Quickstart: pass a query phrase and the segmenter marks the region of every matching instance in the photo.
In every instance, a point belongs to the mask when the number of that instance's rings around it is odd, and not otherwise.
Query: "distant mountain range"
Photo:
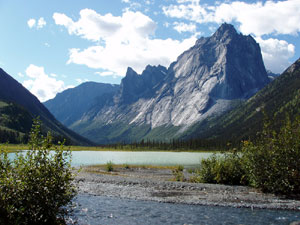
[[[45,104],[52,113],[62,122],[73,130],[97,143],[129,142],[144,139],[169,140],[173,138],[189,137],[202,132],[197,132],[201,128],[200,124],[212,118],[217,118],[248,99],[270,82],[269,78],[263,63],[260,47],[251,36],[245,36],[237,32],[231,24],[224,24],[210,37],[200,38],[193,47],[183,53],[167,68],[160,66],[147,66],[140,76],[133,69],[129,68],[119,87],[99,84],[99,88],[95,86],[84,102],[89,84],[84,84],[71,90],[67,90]]]
[[[78,145],[89,145],[93,143],[87,139],[82,137],[64,126],[59,122],[55,118],[48,110],[44,105],[40,103],[38,99],[19,83],[10,76],[3,70],[0,67],[0,128],[2,132],[1,135],[4,131],[8,131],[12,134],[18,135],[22,135],[29,132],[32,124],[32,118],[39,117],[43,123],[43,127],[44,131],[51,131],[55,137],[56,136],[64,137],[69,140],[70,143]]]
[[[93,82],[88,82],[81,84],[75,88],[71,88],[57,94],[55,98],[44,102],[44,104],[55,117],[66,126],[71,126],[75,122],[81,119],[85,112],[87,112],[91,108],[99,106],[99,104],[103,104],[103,101],[107,100],[116,93],[119,89],[119,85],[106,84]]]

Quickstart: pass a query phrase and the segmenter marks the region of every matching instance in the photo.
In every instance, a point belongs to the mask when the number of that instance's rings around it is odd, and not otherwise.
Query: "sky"
[[[228,0],[212,1],[202,0],[58,0],[0,0],[0,67],[22,84],[43,102],[54,97],[59,92],[76,86],[83,82],[90,81],[119,84],[126,73],[127,67],[131,67],[140,74],[147,65],[162,65],[167,67],[183,52],[194,45],[197,38],[211,36],[222,23],[226,22],[234,25],[237,30],[245,35],[251,35],[260,45],[264,62],[267,69],[275,73],[281,73],[292,63],[300,57],[300,0],[267,1],[245,0],[234,1]]]

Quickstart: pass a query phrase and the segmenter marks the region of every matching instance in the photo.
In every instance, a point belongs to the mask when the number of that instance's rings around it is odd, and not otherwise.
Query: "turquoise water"
[[[84,165],[105,164],[110,161],[116,164],[144,165],[175,165],[192,166],[199,165],[201,159],[209,157],[213,153],[202,153],[180,152],[126,152],[104,151],[79,151],[77,152],[72,152],[72,164],[75,166]]]
[[[181,152],[128,152],[106,151],[72,151],[72,165],[75,166],[88,165],[105,164],[110,161],[116,164],[142,165],[164,165],[168,166],[175,165],[182,165],[188,167],[196,166],[200,164],[201,159],[209,157],[213,153],[203,153]],[[14,153],[11,153],[9,157],[14,158]]]

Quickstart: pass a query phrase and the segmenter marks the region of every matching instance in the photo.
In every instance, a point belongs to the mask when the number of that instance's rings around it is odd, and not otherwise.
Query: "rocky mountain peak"
[[[160,129],[165,130],[167,126],[175,132],[175,130],[182,132],[193,124],[211,116],[219,115],[233,107],[234,102],[247,99],[268,83],[269,81],[263,62],[260,47],[251,36],[247,36],[238,33],[232,25],[224,23],[220,27],[211,37],[204,37],[199,39],[194,46],[181,54],[176,61],[172,63],[168,69],[161,66],[152,66],[148,65],[140,75],[135,72],[132,68],[128,68],[126,75],[122,80],[119,91],[114,97],[114,101],[113,105],[108,105],[99,112],[94,120],[98,124],[103,124],[103,127],[108,126],[112,123],[116,123],[125,124],[132,127],[143,128],[143,132],[151,132],[151,130]],[[128,135],[133,131],[128,128],[125,133]],[[137,132],[142,136],[141,131]]]
[[[126,77],[134,77],[138,75],[136,72],[137,71],[135,71],[130,67],[127,68]]]
[[[142,97],[146,98],[150,97],[153,93],[155,88],[165,77],[168,69],[160,65],[158,66],[154,66],[148,65],[145,69],[140,75],[135,72],[132,68],[128,67],[126,75],[121,81],[120,90],[118,95],[116,101],[121,103],[129,104],[137,100]]]
[[[237,31],[236,30],[233,25],[225,23],[223,23],[217,30],[213,35],[212,38],[213,38],[219,41],[223,41],[227,39],[231,39],[238,35]]]

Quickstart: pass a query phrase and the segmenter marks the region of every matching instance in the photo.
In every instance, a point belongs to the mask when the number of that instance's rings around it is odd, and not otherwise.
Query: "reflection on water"
[[[209,224],[246,224],[252,225],[255,224],[290,224],[291,222],[300,220],[300,212],[277,210],[266,210],[224,207],[204,206],[195,205],[179,204],[162,203],[147,201],[132,200],[98,196],[84,195],[79,195],[75,201],[77,205],[75,210],[73,219],[77,218],[79,224],[87,224],[94,225],[98,224],[115,225],[127,225],[141,224],[145,225],[162,224]]]

